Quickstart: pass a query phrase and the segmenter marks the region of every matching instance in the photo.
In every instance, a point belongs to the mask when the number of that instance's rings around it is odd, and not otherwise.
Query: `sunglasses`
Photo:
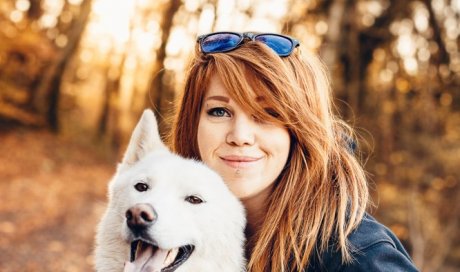
[[[291,37],[285,35],[269,33],[257,33],[247,32],[243,33],[229,32],[216,32],[208,34],[202,35],[198,37],[197,41],[200,45],[201,52],[206,53],[221,53],[231,51],[242,45],[244,40],[247,39],[260,42],[266,45],[276,52],[281,57],[285,57],[290,55],[296,47],[300,45],[299,41]]]

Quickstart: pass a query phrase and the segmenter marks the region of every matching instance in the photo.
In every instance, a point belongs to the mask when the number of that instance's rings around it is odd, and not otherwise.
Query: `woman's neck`
[[[246,237],[247,241],[252,241],[253,236],[258,232],[265,218],[268,200],[269,197],[273,189],[273,186],[269,186],[262,191],[255,195],[246,198],[240,199],[245,207],[246,211],[247,224],[245,232]]]

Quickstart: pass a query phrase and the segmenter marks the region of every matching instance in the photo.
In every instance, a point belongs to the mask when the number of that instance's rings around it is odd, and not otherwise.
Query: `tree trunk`
[[[167,94],[167,92],[172,92],[166,88],[163,81],[165,70],[164,72],[163,64],[166,57],[166,46],[169,39],[170,33],[173,26],[173,20],[174,16],[181,4],[181,0],[170,0],[168,3],[163,14],[161,23],[162,37],[162,43],[156,54],[156,59],[152,73],[151,83],[146,98],[146,107],[152,107],[157,113],[160,132],[164,132],[167,128],[167,127],[162,117],[168,114],[166,107],[167,103],[166,98],[173,96],[173,94]]]
[[[43,12],[42,7],[42,0],[29,0],[30,6],[28,10],[27,11],[27,17],[32,21],[36,20],[40,18]]]
[[[104,68],[104,73],[106,81],[105,80],[104,95],[102,99],[102,109],[101,114],[98,121],[98,129],[97,134],[100,139],[106,134],[108,130],[109,116],[109,112],[111,107],[110,103],[111,103],[112,90],[114,89],[113,82],[110,75],[111,63],[106,61]],[[113,47],[111,48],[107,57],[113,54]]]
[[[326,35],[322,50],[321,50],[320,54],[322,58],[331,71],[336,64],[339,45],[340,40],[341,36],[341,27],[343,24],[345,11],[345,0],[336,0],[332,2],[328,11],[328,21],[327,23],[328,27],[328,31]]]
[[[56,132],[59,128],[58,111],[58,106],[60,95],[60,87],[63,75],[67,66],[76,50],[85,27],[88,20],[91,9],[91,0],[85,0],[81,3],[79,15],[72,23],[67,34],[68,41],[66,46],[61,50],[53,66],[49,68],[45,75],[36,92],[35,104],[40,112],[45,112],[47,117],[48,123],[51,129]]]
[[[425,0],[421,1],[423,2],[429,13],[429,25],[432,27],[433,31],[432,30],[434,40],[437,44],[439,49],[438,52],[437,58],[436,60],[437,64],[446,64],[448,65],[450,61],[449,53],[447,51],[446,46],[442,38],[442,31],[436,19],[436,18],[431,2],[431,0]]]
[[[344,112],[346,118],[352,121],[354,116],[359,114],[359,95],[361,80],[364,75],[361,75],[361,68],[360,70],[361,59],[359,38],[359,31],[356,19],[356,5],[354,5],[353,1],[348,0],[341,4],[342,10],[349,15],[345,17],[342,26],[341,35],[339,41],[342,46],[339,52],[343,67],[342,69],[343,73],[343,84],[345,87],[344,93],[343,93],[345,100],[349,105],[348,110]],[[334,7],[335,3],[331,6]]]

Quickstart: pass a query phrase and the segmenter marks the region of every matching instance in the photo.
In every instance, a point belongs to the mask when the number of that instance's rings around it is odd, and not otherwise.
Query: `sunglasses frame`
[[[219,53],[223,53],[231,51],[236,49],[242,45],[244,40],[248,39],[252,41],[256,41],[256,38],[260,36],[270,35],[285,38],[291,42],[292,46],[289,52],[285,54],[279,54],[272,48],[266,44],[269,47],[278,55],[281,57],[285,57],[291,55],[295,48],[297,48],[301,43],[296,39],[292,37],[285,35],[274,33],[269,33],[247,32],[240,33],[238,32],[223,31],[221,32],[214,32],[198,36],[197,41],[200,46],[200,51],[205,54]],[[238,36],[240,39],[235,47],[225,50],[216,51],[210,52],[205,52],[202,47],[202,42],[207,38],[214,35],[218,35],[219,34],[232,34]]]

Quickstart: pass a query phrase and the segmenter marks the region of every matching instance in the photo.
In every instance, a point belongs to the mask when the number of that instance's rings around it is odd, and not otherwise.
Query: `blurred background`
[[[368,210],[397,234],[421,271],[460,271],[460,52],[460,0],[198,0],[0,0],[0,271],[92,271],[93,239],[97,222],[105,206],[107,184],[123,152],[132,129],[144,108],[153,108],[160,117],[162,135],[168,135],[175,96],[183,87],[185,70],[195,47],[197,35],[218,30],[282,32],[301,40],[301,51],[318,53],[330,70],[338,113],[353,126],[361,137],[359,149],[368,174],[374,206]]]

